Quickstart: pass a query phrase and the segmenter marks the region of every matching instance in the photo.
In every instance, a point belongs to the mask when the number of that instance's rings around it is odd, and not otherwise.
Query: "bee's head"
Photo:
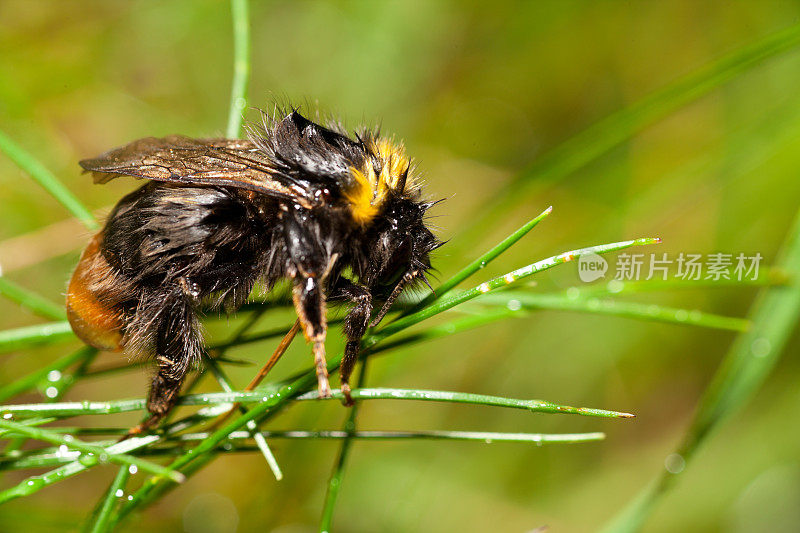
[[[353,265],[360,282],[371,288],[381,290],[392,287],[403,274],[411,274],[422,281],[430,266],[429,253],[441,244],[425,224],[425,213],[434,203],[419,201],[420,186],[413,163],[402,143],[380,135],[377,130],[363,130],[352,139],[339,125],[320,126],[293,111],[280,120],[271,121],[266,116],[263,129],[250,128],[250,138],[271,161],[272,171],[293,189],[303,190],[301,196],[306,199],[316,197],[312,190],[325,191],[323,210],[337,209],[351,234],[359,237],[351,243],[350,256],[357,259]]]
[[[339,124],[332,123],[327,127],[314,123],[294,110],[278,121],[263,114],[264,126],[249,125],[249,137],[269,159],[271,176],[284,180],[288,186],[305,197],[315,197],[315,192],[324,189],[335,191],[331,196],[346,208],[353,224],[363,228],[373,223],[386,209],[395,197],[414,197],[419,195],[419,185],[414,172],[414,165],[401,142],[380,135],[377,129],[363,129],[352,139]]]
[[[367,240],[369,244],[367,265],[363,276],[365,285],[374,288],[391,288],[403,274],[410,273],[420,280],[424,280],[424,274],[431,268],[430,253],[442,244],[425,224],[425,212],[436,202],[421,202],[405,197],[392,197],[387,200],[381,213],[374,219],[368,232],[371,238]]]

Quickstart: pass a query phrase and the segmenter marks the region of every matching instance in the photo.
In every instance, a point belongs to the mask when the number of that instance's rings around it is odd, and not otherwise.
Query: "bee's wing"
[[[87,171],[93,172],[96,183],[105,183],[121,174],[150,180],[200,185],[216,185],[248,189],[269,195],[294,199],[306,203],[310,200],[307,190],[275,171],[269,161],[250,140],[222,139],[194,139],[177,135],[160,138],[151,137],[140,139],[122,147],[107,152],[96,158],[79,161],[80,165]]]

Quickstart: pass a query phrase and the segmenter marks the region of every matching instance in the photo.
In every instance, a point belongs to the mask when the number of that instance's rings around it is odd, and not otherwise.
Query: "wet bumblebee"
[[[89,345],[102,349],[154,357],[158,369],[151,382],[147,405],[150,416],[137,430],[153,427],[174,405],[187,371],[199,361],[203,348],[198,315],[203,305],[232,312],[244,303],[257,281],[269,289],[280,279],[291,279],[294,306],[305,337],[312,346],[320,395],[330,396],[324,345],[327,331],[326,302],[352,303],[343,325],[347,341],[340,371],[342,391],[351,405],[349,378],[357,358],[360,340],[368,327],[377,325],[404,289],[427,278],[431,252],[441,244],[425,224],[425,213],[434,203],[423,201],[415,169],[403,146],[369,129],[351,137],[338,125],[321,126],[292,111],[281,119],[262,114],[264,124],[248,127],[248,139],[196,139],[180,136],[141,139],[79,164],[102,184],[122,174],[150,181],[120,200],[82,255],[67,290],[67,313],[74,332]]]

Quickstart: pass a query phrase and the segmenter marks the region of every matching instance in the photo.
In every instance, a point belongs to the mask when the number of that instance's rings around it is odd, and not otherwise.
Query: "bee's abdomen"
[[[116,273],[103,256],[101,250],[102,233],[98,233],[91,241],[83,253],[70,281],[66,297],[67,316],[73,330],[78,337],[89,345],[102,350],[117,351],[122,350],[123,326],[124,328],[123,313],[120,300],[114,297],[114,292]]]

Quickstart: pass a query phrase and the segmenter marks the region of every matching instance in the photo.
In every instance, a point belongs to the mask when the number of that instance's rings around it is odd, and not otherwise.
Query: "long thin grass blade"
[[[477,286],[433,304],[410,315],[401,318],[391,323],[367,339],[364,344],[368,347],[388,336],[430,317],[489,292],[527,278],[535,274],[573,260],[585,254],[603,254],[622,250],[635,246],[657,244],[661,242],[659,238],[640,238],[632,240],[595,246],[568,251],[531,264],[501,276],[492,279]]]
[[[563,405],[543,400],[518,399],[459,392],[411,389],[380,388],[366,388],[352,390],[352,398],[363,400],[389,399],[459,403],[520,409],[538,413],[571,414],[609,418],[630,418],[635,416],[629,413]],[[99,402],[65,402],[37,404],[0,405],[0,415],[17,418],[54,416],[60,418],[89,415],[103,415],[144,409],[146,404],[144,399]],[[280,392],[250,391],[225,392],[184,395],[179,401],[178,405],[213,405],[237,403],[248,404],[268,402],[280,399]],[[293,396],[292,401],[320,400],[318,392],[313,391]],[[338,401],[345,398],[338,389],[333,391],[331,398]]]
[[[246,427],[251,433],[275,478],[280,481],[284,476],[275,457],[265,438],[258,431],[257,424],[253,421],[249,421]],[[233,392],[232,386],[228,378],[219,366],[216,360],[209,358],[206,362],[207,366],[212,372],[220,385],[225,392]]]
[[[792,273],[792,283],[787,286],[768,287],[762,290],[751,309],[750,318],[753,327],[737,337],[707,389],[694,417],[693,421],[675,455],[675,459],[687,464],[709,435],[738,410],[755,394],[777,362],[790,336],[797,326],[800,314],[800,213],[798,213],[775,266]],[[646,521],[652,510],[670,486],[678,480],[677,475],[664,470],[656,481],[651,484],[632,500],[606,527],[603,531],[607,533],[625,533],[639,531]]]
[[[29,290],[11,281],[0,272],[0,295],[5,297],[32,311],[35,314],[50,320],[64,320],[66,317],[64,306],[60,305]]]
[[[114,453],[110,448],[105,448],[84,442],[67,435],[63,435],[40,428],[31,427],[7,420],[0,420],[0,427],[31,438],[56,444],[65,447],[67,451],[74,450],[87,455],[80,462],[94,463],[111,462],[124,465],[126,468],[133,465],[138,468],[156,475],[180,483],[185,479],[180,473],[157,464],[123,453]],[[24,481],[17,486],[0,492],[0,503],[28,494],[31,489],[37,490],[42,483],[41,478],[35,477]]]
[[[356,402],[352,407],[344,424],[343,432],[347,435],[341,444],[337,458],[328,481],[319,530],[323,533],[331,531],[334,512],[345,473],[345,467],[353,441],[352,437],[356,432],[356,425],[358,413],[360,409],[360,403]],[[357,386],[360,390],[366,384],[368,361],[363,360],[357,382]]]
[[[227,138],[237,138],[241,135],[242,115],[247,105],[247,92],[250,70],[250,36],[248,0],[231,0],[231,7],[233,22],[234,50],[234,64],[227,131]]]
[[[0,388],[0,402],[4,401],[14,396],[30,389],[45,381],[58,381],[63,371],[70,366],[83,360],[96,351],[94,348],[84,346],[76,351],[61,358],[50,364]],[[51,380],[52,376],[57,378]]]
[[[548,294],[514,291],[505,291],[498,294],[488,294],[477,299],[476,304],[490,303],[512,309],[538,309],[572,311],[615,316],[685,325],[689,325],[734,331],[747,331],[751,325],[749,320],[693,310],[677,308],[655,304],[646,304],[634,302],[627,302],[605,298],[576,298],[560,294]]]
[[[87,227],[92,230],[99,230],[99,225],[89,210],[60,182],[57,177],[33,156],[16,143],[2,131],[0,131],[0,150],[4,153],[18,166],[28,174],[60,203],[83,223]]]
[[[406,314],[424,307],[438,299],[465,280],[480,270],[484,268],[492,261],[511,247],[535,227],[552,212],[552,205],[540,214],[526,223],[511,234],[502,241],[483,254],[440,285]]]
[[[91,533],[103,533],[107,531],[111,531],[113,527],[111,519],[113,510],[120,500],[126,484],[130,475],[130,466],[121,466],[117,474],[102,498],[93,522],[90,529],[85,529]]]
[[[700,98],[770,58],[777,56],[800,45],[800,25],[796,24],[732,52],[686,76],[677,80],[637,102],[597,122],[548,152],[528,166],[473,219],[459,242],[472,243],[489,228],[495,225],[489,222],[502,218],[503,213],[512,211],[515,206],[529,199],[533,190],[557,182],[595,160],[634,136],[639,131]]]
[[[0,354],[40,345],[53,343],[72,338],[75,338],[71,328],[67,321],[61,322],[54,322],[0,331]]]

